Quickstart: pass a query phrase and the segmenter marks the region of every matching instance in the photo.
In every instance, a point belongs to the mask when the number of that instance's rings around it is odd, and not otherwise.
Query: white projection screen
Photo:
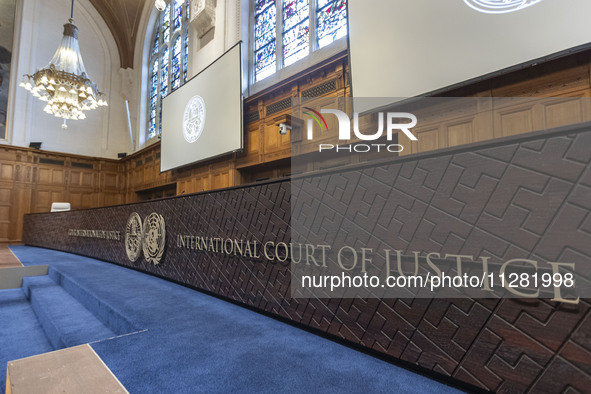
[[[237,44],[205,69],[178,89],[170,94],[163,100],[162,109],[161,170],[162,172],[243,149],[242,134],[242,77],[240,44]]]
[[[352,92],[355,97],[415,97],[516,66],[522,66],[531,61],[587,44],[591,41],[591,30],[590,26],[591,0],[525,0],[530,6],[512,12],[498,13],[479,12],[466,3],[479,6],[490,11],[504,7],[510,8],[511,4],[524,4],[523,0],[349,0],[349,39],[351,62]]]

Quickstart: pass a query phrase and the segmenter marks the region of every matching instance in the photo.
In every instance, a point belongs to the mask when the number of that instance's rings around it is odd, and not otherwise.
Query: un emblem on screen
[[[155,265],[159,264],[164,254],[166,235],[165,222],[163,216],[156,213],[152,213],[146,217],[142,224],[141,217],[134,211],[129,217],[127,222],[125,236],[125,248],[128,259],[132,262],[136,262],[139,258],[142,252],[147,262]]]
[[[185,108],[183,119],[183,125],[182,129],[184,138],[188,143],[192,143],[196,142],[203,132],[206,116],[205,103],[202,97],[196,95],[189,100]]]

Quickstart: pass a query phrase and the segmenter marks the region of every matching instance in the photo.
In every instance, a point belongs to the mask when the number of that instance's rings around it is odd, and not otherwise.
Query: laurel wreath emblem
[[[166,231],[164,217],[154,212],[147,216],[142,224],[141,217],[135,211],[129,216],[126,227],[125,242],[125,247],[128,259],[132,262],[136,262],[139,258],[142,252],[147,262],[156,265],[160,263],[165,251]]]
[[[143,237],[143,228],[141,218],[136,212],[130,214],[127,222],[125,236],[125,243],[126,253],[128,258],[131,262],[135,262],[139,257],[141,253],[142,249]]]
[[[165,237],[166,233],[165,228],[164,218],[160,215],[156,213],[152,213],[145,219],[143,229],[144,237],[143,250],[144,256],[148,262],[157,265],[163,256],[165,244]]]
[[[205,103],[202,97],[197,95],[190,99],[185,108],[183,119],[183,124],[182,128],[184,139],[189,143],[194,143],[201,135],[203,131],[206,117]]]

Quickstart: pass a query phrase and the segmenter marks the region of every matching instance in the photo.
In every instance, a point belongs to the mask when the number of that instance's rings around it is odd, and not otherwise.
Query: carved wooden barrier
[[[265,242],[291,242],[292,179],[140,203],[51,214],[29,214],[24,221],[25,244],[61,250],[110,261],[202,289],[423,368],[484,389],[496,391],[587,392],[591,386],[591,330],[590,301],[582,298],[578,304],[557,303],[544,299],[368,299],[290,298],[290,264],[265,259]],[[376,167],[364,166],[301,176],[299,182],[318,183],[318,195],[310,197],[309,205],[319,201],[346,202],[348,215],[357,212],[366,217],[395,217],[384,225],[389,238],[405,251],[424,250],[477,255],[484,253],[503,259],[530,257],[546,261],[574,261],[587,272],[591,266],[591,125],[576,126],[400,158]],[[368,203],[367,193],[352,193],[361,188],[371,189],[372,182],[387,188],[383,203]],[[338,210],[318,209],[315,220],[338,222]],[[373,224],[360,221],[359,226],[370,228]],[[361,172],[363,177],[350,175]]]

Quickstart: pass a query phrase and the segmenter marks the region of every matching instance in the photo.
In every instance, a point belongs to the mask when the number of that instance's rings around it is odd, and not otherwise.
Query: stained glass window
[[[162,116],[162,98],[160,95],[158,102],[159,101],[158,109],[159,107],[158,115],[158,119],[160,120],[158,124],[158,130],[157,135],[161,134],[162,130],[162,120],[161,122]]]
[[[183,68],[183,83],[187,81],[187,73],[188,53],[188,32],[186,32],[184,36],[184,50],[182,58]]]
[[[326,46],[347,35],[347,23],[346,0],[254,0],[254,73],[255,83],[273,74],[283,67],[288,66],[304,58],[314,51]]]
[[[151,56],[152,56],[156,55],[159,51],[159,43],[160,37],[159,30],[157,30],[155,38],[153,42]]]
[[[189,0],[168,0],[165,10],[159,13],[156,23],[151,47],[149,53],[149,63],[151,67],[149,75],[148,90],[148,116],[147,139],[153,138],[161,132],[162,104],[162,99],[183,84],[187,79],[189,44],[188,26],[189,22]]]
[[[346,36],[347,32],[347,15],[346,0],[319,0],[319,5],[317,13],[317,31],[318,43],[319,49],[342,37]]]
[[[169,41],[170,37],[170,4],[168,4],[163,12],[162,28],[163,34],[163,42],[166,43]]]
[[[309,53],[309,0],[287,0],[284,2],[283,21],[283,47],[284,65],[287,66],[304,57]]]
[[[177,35],[174,42],[173,46],[172,61],[172,74],[171,83],[172,91],[176,89],[180,86],[181,78],[181,36]]]
[[[181,29],[182,25],[182,16],[183,18],[182,12],[183,8],[182,1],[176,0],[174,0],[174,24],[173,22],[174,28],[174,32],[175,32]]]
[[[169,51],[168,47],[165,47],[162,55],[161,78],[161,94],[163,98],[167,95],[168,91],[169,63]]]
[[[262,79],[274,73],[276,66],[276,54],[275,50],[276,42],[276,8],[275,1],[269,0],[256,0],[255,21],[255,77],[257,81]]]
[[[157,58],[153,61],[152,67],[151,78],[149,90],[149,94],[150,98],[149,103],[149,128],[148,132],[149,138],[156,136],[156,114],[158,94],[158,78],[159,62]]]

